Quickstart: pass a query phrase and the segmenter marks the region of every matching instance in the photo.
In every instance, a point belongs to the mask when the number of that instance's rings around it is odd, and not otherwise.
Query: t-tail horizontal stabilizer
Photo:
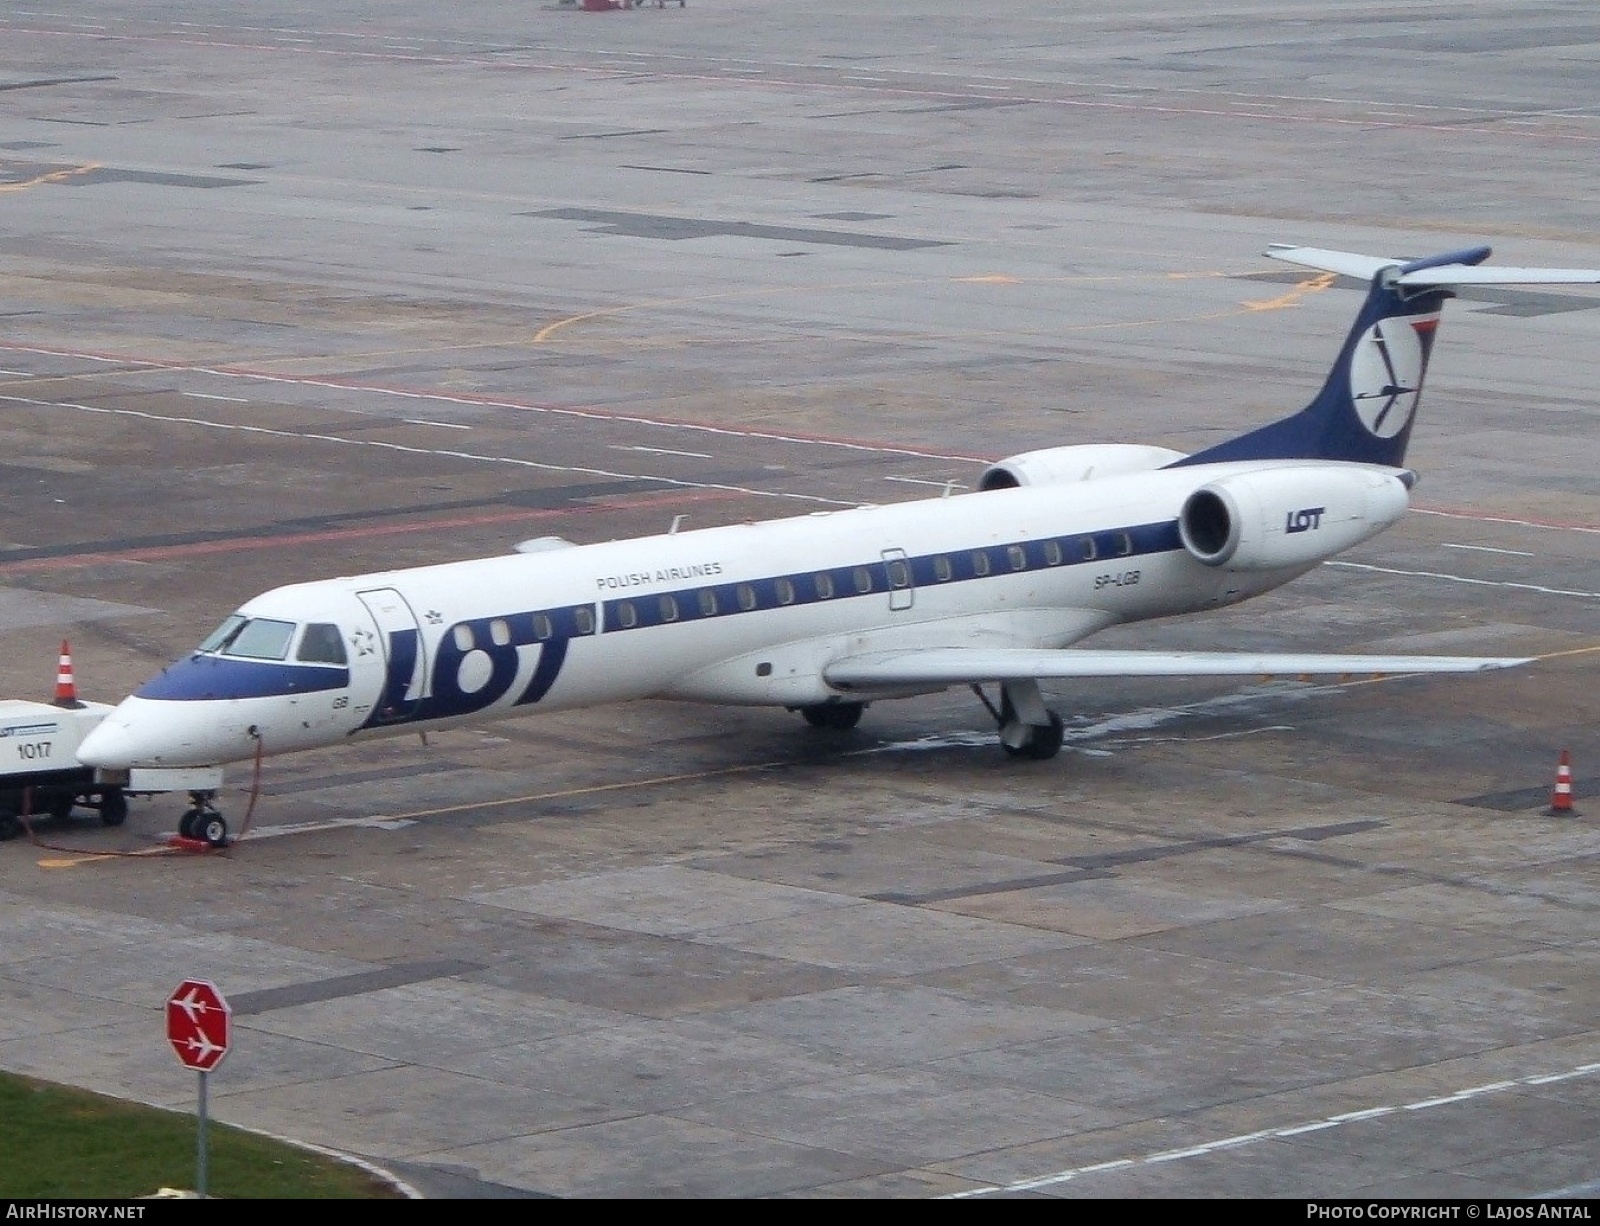
[[[1272,245],[1265,254],[1272,258],[1369,282],[1368,294],[1321,391],[1304,410],[1174,463],[1173,467],[1237,461],[1300,459],[1402,466],[1443,304],[1459,285],[1600,284],[1600,269],[1481,267],[1492,251],[1485,245],[1417,259],[1387,258],[1311,247]]]

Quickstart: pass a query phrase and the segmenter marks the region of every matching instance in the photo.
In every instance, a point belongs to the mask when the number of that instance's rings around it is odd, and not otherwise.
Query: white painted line
[[[31,377],[30,373],[20,371],[5,369],[0,369],[0,375],[18,377]]]
[[[186,373],[346,392],[366,393],[480,408],[499,408],[520,412],[646,426],[712,435],[727,436],[888,455],[912,456],[924,461],[939,460],[986,464],[984,457],[933,452],[846,439],[802,436],[609,412],[600,409],[539,404],[482,396],[454,396],[443,393],[353,382],[273,374],[265,372],[157,362],[145,359],[108,357],[80,351],[13,344],[0,344],[0,351],[34,353],[57,358],[65,357],[128,366],[127,375]]]
[[[339,818],[316,822],[251,828],[239,841],[248,841],[350,828],[366,828],[390,831],[403,829],[416,823],[410,820],[381,817]]]
[[[859,504],[852,501],[711,482],[699,482],[648,473],[629,473],[582,466],[557,465],[508,456],[449,449],[412,446],[378,440],[280,429],[251,424],[214,422],[210,420],[158,414],[147,411],[41,400],[17,396],[0,396],[0,402],[23,404],[60,411],[69,409],[91,413],[303,441],[369,448],[406,454],[431,456],[519,467],[539,471],[570,473],[632,481],[651,482],[687,489],[714,490],[780,500],[791,500],[836,507],[853,507]]]
[[[1341,1124],[1375,1118],[1390,1114],[1399,1109],[1393,1106],[1385,1106],[1359,1111],[1345,1113],[1328,1117],[1330,1123]]]
[[[241,403],[249,403],[249,398],[229,396],[188,391],[184,391],[180,393],[187,397],[218,401]]]
[[[1064,1170],[1038,1177],[997,1186],[984,1186],[945,1196],[940,1199],[965,1199],[989,1195],[1038,1189],[1065,1182],[1089,1174],[1176,1161],[1254,1144],[1261,1141],[1286,1139],[1358,1122],[1376,1119],[1402,1111],[1418,1111],[1461,1102],[1474,1098],[1600,1072],[1600,1061],[1579,1066],[1562,1073],[1535,1075],[1490,1083],[1457,1091],[1447,1095],[1402,1105],[1387,1105],[1330,1116],[1320,1120],[1217,1140],[1181,1149],[1165,1150],[1135,1159],[1124,1159]],[[1600,1188],[1600,1181],[1539,1195],[1546,1197],[1587,1194]]]
[[[472,430],[471,426],[462,424],[423,419],[407,419],[402,420],[407,424],[432,427],[462,430]]]
[[[1442,547],[1447,548],[1513,556],[1534,557],[1539,556],[1533,552],[1453,543],[1442,543]]]
[[[1421,515],[1488,523],[1493,523],[1551,531],[1568,531],[1600,535],[1600,527],[1592,527],[1581,525],[1542,522],[1515,518],[1485,515],[1412,507],[1409,513]]]
[[[1488,586],[1536,592],[1544,595],[1567,596],[1588,599],[1600,599],[1600,592],[1554,588],[1541,585],[1481,579],[1440,572],[1416,571],[1339,561],[1327,561],[1324,565],[1400,576],[1428,578],[1478,586]]]
[[[941,488],[947,487],[953,490],[966,490],[969,486],[957,482],[915,478],[891,475],[883,478],[888,481]]]
[[[644,446],[608,445],[608,449],[637,453],[673,456],[688,458],[709,459],[714,457],[710,454],[668,449],[654,448]]]

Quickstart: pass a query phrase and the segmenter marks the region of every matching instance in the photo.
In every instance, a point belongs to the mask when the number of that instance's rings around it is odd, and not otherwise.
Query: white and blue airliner
[[[1402,466],[1442,305],[1457,285],[1600,282],[1597,270],[1485,267],[1487,246],[1411,260],[1275,245],[1269,257],[1370,282],[1368,294],[1321,391],[1304,410],[1191,456],[1150,445],[1070,445],[1013,456],[989,467],[970,494],[578,546],[547,537],[501,556],[278,587],[244,604],[191,652],[123,701],[80,746],[79,760],[104,771],[200,767],[537,712],[648,698],[788,707],[819,728],[853,728],[868,703],[971,685],[994,716],[1004,750],[1024,758],[1049,759],[1062,746],[1063,722],[1043,701],[1040,680],[1089,677],[1460,672],[1522,664],[1522,659],[1444,656],[1098,651],[1075,645],[1112,625],[1224,607],[1278,587],[1393,524],[1405,512],[1415,474]],[[227,830],[203,793],[182,824],[219,842]]]

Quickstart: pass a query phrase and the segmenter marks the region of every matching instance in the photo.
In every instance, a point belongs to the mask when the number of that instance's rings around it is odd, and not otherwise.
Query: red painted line
[[[675,506],[740,497],[735,491],[707,491],[693,495],[663,494],[608,502],[604,504],[551,510],[532,509],[463,517],[279,535],[265,535],[105,552],[77,554],[0,563],[0,575],[64,569],[118,562],[143,562],[286,547],[325,542],[427,532],[489,524],[552,519],[609,510],[637,510],[656,505]]]
[[[114,354],[27,344],[0,342],[0,351],[28,352],[147,368],[151,370],[197,373],[308,387],[330,387],[348,391],[369,392],[412,399],[504,409],[618,423],[643,425],[670,430],[687,430],[734,437],[838,447],[845,449],[988,464],[993,457],[979,457],[835,436],[797,432],[776,433],[684,419],[659,419],[591,406],[567,406],[503,397],[441,391],[350,380],[332,376],[296,376],[231,365],[202,366]],[[78,375],[38,376],[51,380],[68,380]]]
[[[265,40],[255,41],[164,33],[142,34],[108,30],[64,30],[0,22],[0,28],[23,34],[167,45],[171,44],[273,54],[306,54],[329,57],[469,67],[505,72],[570,73],[592,77],[613,77],[624,71],[645,72],[654,77],[714,86],[878,94],[916,99],[989,100],[1147,115],[1195,117],[1286,125],[1292,124],[1380,130],[1421,131],[1444,136],[1591,144],[1600,142],[1600,136],[1574,132],[1552,132],[1526,127],[1510,130],[1495,126],[1498,117],[1490,116],[1486,126],[1466,126],[1446,122],[1398,121],[1376,117],[1259,112],[1096,99],[1068,98],[989,89],[942,89],[845,80],[821,80],[765,74],[756,78],[729,72],[696,72],[667,70],[655,65],[633,68],[620,64],[598,66],[553,62],[507,63],[468,53],[377,51]],[[1326,106],[1370,106],[1371,100],[1328,99]],[[1504,113],[1504,119],[1521,119],[1517,113]]]

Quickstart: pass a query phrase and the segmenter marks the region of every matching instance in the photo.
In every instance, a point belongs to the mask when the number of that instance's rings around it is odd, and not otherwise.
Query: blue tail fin
[[[1425,270],[1474,267],[1491,255],[1486,246],[1405,262],[1299,248],[1269,254],[1333,271],[1368,275],[1372,278],[1367,297],[1320,393],[1300,412],[1176,462],[1171,467],[1230,461],[1277,459],[1315,459],[1402,466],[1443,302],[1454,295],[1442,275],[1425,275]]]

